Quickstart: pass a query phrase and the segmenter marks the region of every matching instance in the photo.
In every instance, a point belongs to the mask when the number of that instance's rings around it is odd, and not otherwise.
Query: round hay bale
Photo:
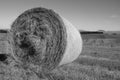
[[[12,39],[13,56],[18,60],[22,62],[22,63],[29,64],[39,65],[43,71],[50,71],[57,67],[58,66],[71,62],[77,58],[81,52],[82,46],[82,40],[80,35],[76,28],[69,22],[64,18],[60,16],[56,13],[53,10],[39,7],[40,8],[36,8],[30,9],[22,13],[13,23],[11,27],[11,31]]]

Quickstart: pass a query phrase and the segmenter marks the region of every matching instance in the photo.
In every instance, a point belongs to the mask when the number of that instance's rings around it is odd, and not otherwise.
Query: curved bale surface
[[[58,66],[71,62],[77,58],[81,52],[82,46],[82,42],[81,37],[79,33],[75,27],[69,22],[67,20],[60,16],[52,10],[39,7],[41,8],[36,8],[30,9],[22,13],[13,23],[11,27],[12,43],[13,52],[13,56],[18,60],[22,62],[22,63],[29,64],[39,65],[40,66],[42,70],[48,71],[52,70]]]

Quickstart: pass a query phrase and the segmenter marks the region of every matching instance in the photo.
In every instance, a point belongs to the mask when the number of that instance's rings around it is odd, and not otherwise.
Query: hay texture
[[[71,62],[77,58],[81,52],[82,46],[82,42],[81,37],[79,33],[73,25],[64,18],[60,16],[52,10],[39,7],[41,8],[36,8],[30,9],[22,13],[13,23],[11,27],[12,42],[13,54],[15,58],[23,63],[27,64],[31,64],[38,65],[40,66],[42,70],[49,71],[50,71],[57,67],[58,66]]]

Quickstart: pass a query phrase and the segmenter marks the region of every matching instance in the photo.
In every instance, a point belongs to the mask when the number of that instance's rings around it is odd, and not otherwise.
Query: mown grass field
[[[57,73],[61,72],[65,76],[65,80],[120,80],[120,34],[115,36],[111,34],[112,35],[108,34],[100,35],[95,34],[93,35],[90,34],[86,35],[82,35],[84,44],[83,45],[83,49],[81,54],[78,58],[78,59],[74,61],[74,62],[61,67],[60,66],[60,71],[59,68]]]
[[[83,39],[83,49],[81,54],[74,62],[64,65],[61,66],[51,72],[50,75],[52,75],[55,80],[120,80],[120,34],[118,35],[106,34],[98,35],[96,34],[92,35],[86,34],[88,35],[82,35]],[[22,69],[17,69],[12,67],[4,66],[4,67],[1,65],[2,63],[0,65],[0,80],[49,80],[47,79],[39,79],[39,77],[32,72],[31,71],[25,71]],[[4,35],[0,34],[0,51],[7,52],[6,49],[5,50],[7,44],[6,44],[7,39],[5,33]],[[3,74],[1,73],[4,73],[4,77],[2,76]],[[20,77],[22,76],[23,78]],[[3,46],[4,48],[2,48]],[[13,62],[12,64],[14,64]],[[29,72],[29,74],[27,73]]]

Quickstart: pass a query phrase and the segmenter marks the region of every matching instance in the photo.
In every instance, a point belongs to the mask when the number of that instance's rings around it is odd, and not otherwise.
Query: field
[[[59,69],[58,68],[58,73],[61,72],[63,74],[68,76],[63,77],[66,79],[64,80],[120,80],[120,35],[104,34],[99,34],[101,35],[95,34],[88,34],[86,35],[82,35],[84,41],[83,48],[81,55],[79,56],[77,60],[74,61],[74,62],[61,67],[60,68],[60,72]]]
[[[50,74],[54,80],[120,80],[120,34],[110,34],[104,33],[106,34],[84,34],[82,35],[83,41],[83,49],[81,54],[78,58],[78,59],[71,63],[64,65],[61,66],[51,72]],[[8,57],[8,61],[10,62],[5,62],[6,65],[10,63],[10,65],[9,66],[5,66],[1,61],[0,64],[0,80],[49,80],[47,79],[39,79],[40,75],[37,75],[33,72],[29,70],[26,71],[20,67],[21,68],[16,68],[11,65],[15,65],[10,56],[10,60]],[[8,46],[7,38],[5,37],[8,35],[4,34],[0,34],[0,51],[1,53],[5,53],[9,54],[10,50]]]

